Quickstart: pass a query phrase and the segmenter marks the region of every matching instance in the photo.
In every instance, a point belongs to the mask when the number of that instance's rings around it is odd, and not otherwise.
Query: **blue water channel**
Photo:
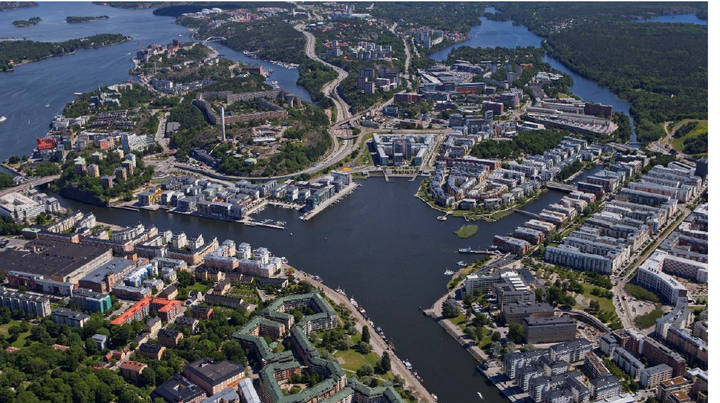
[[[174,22],[174,17],[154,16],[151,9],[131,10],[119,9],[87,3],[53,3],[41,2],[38,7],[4,11],[0,15],[0,38],[21,37],[36,41],[56,42],[104,33],[120,33],[133,37],[131,41],[103,48],[79,51],[74,54],[51,58],[18,66],[14,72],[0,73],[0,116],[6,116],[7,120],[0,123],[0,161],[14,155],[29,154],[35,146],[35,138],[44,136],[53,117],[61,113],[65,104],[73,100],[76,92],[86,92],[94,89],[128,80],[134,54],[140,48],[153,44],[166,44],[175,39],[188,42],[190,31]],[[216,43],[209,44],[229,59],[262,65],[265,70],[272,68],[274,72],[268,77],[272,81],[277,81],[280,87],[310,102],[310,95],[304,88],[297,86],[298,70],[281,67],[262,60],[253,59]],[[109,19],[91,23],[69,24],[64,21],[67,16],[96,16],[107,15]],[[38,25],[22,28],[12,26],[13,20],[25,20],[37,16],[43,19]]]

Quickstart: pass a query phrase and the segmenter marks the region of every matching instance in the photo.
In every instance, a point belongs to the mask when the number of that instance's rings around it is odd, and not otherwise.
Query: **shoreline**
[[[368,324],[369,320],[364,318],[350,302],[347,297],[342,295],[329,287],[318,281],[311,275],[305,272],[295,268],[296,277],[309,283],[320,290],[331,300],[338,305],[342,305],[347,308],[356,320],[356,328],[361,331],[363,326],[367,326],[371,336],[370,340],[370,344],[374,352],[380,356],[385,352],[389,353],[392,363],[392,367],[391,371],[397,376],[403,379],[405,384],[410,392],[416,395],[418,403],[430,403],[436,401],[434,397],[416,377],[405,366],[402,361],[389,346],[379,335],[373,327]]]

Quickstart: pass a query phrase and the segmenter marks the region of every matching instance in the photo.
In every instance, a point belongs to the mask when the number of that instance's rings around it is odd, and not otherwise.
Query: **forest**
[[[40,42],[25,40],[0,42],[0,69],[3,71],[11,70],[15,65],[26,62],[30,62],[40,60],[48,57],[62,55],[71,53],[77,50],[103,47],[123,42],[131,38],[121,34],[99,34],[88,37],[53,43],[49,42]]]
[[[564,137],[571,134],[567,131],[561,131],[549,129],[541,131],[527,131],[521,132],[515,137],[509,140],[496,140],[484,141],[476,144],[471,151],[471,155],[478,158],[492,158],[507,159],[516,158],[525,155],[541,154],[557,146]]]
[[[253,52],[261,59],[291,63],[300,64],[304,57],[305,38],[302,33],[296,30],[280,17],[274,17],[249,23],[239,23],[229,22],[212,29],[206,21],[187,16],[178,18],[178,22],[184,26],[199,28],[199,33],[202,37],[219,36],[227,39],[221,43],[235,50]]]
[[[374,4],[372,14],[375,18],[393,21],[408,27],[422,27],[427,26],[440,30],[459,31],[465,33],[469,32],[470,28],[481,23],[479,19],[487,5],[483,3],[463,2],[445,2],[441,3],[433,2],[382,2]],[[357,12],[362,12],[359,6]]]
[[[622,21],[586,24],[548,36],[547,45],[549,52],[563,63],[580,74],[590,78],[632,103],[631,112],[636,122],[636,132],[641,143],[648,143],[659,139],[664,133],[658,124],[665,121],[676,121],[686,118],[702,119],[707,117],[708,81],[708,27],[685,24],[644,24]]]
[[[330,108],[333,104],[329,98],[325,97],[321,90],[324,84],[334,80],[339,75],[333,69],[321,63],[305,57],[299,67],[299,76],[297,84],[307,89],[313,101],[319,106],[323,108]]]

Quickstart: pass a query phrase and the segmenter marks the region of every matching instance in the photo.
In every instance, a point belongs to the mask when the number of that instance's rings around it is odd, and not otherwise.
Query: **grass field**
[[[708,133],[708,120],[700,120],[698,126],[687,134],[681,137],[677,138],[672,138],[670,142],[673,148],[678,151],[682,152],[684,148],[683,145],[684,141],[693,138],[700,136],[700,135]]]
[[[30,331],[24,333],[20,333],[17,340],[11,344],[12,347],[16,347],[20,348],[25,346],[25,341],[30,335]],[[20,324],[20,321],[13,320],[8,323],[0,325],[0,334],[9,335],[9,328]]]
[[[591,293],[594,288],[601,288],[596,286],[590,286],[586,283],[584,286],[583,298],[586,303],[585,308],[589,307],[590,300],[594,300],[598,301],[601,310],[612,312],[614,312],[615,308],[613,304],[611,299],[607,298],[603,298],[592,294]]]
[[[464,225],[454,233],[461,239],[466,239],[476,234],[478,230],[478,226],[476,225]]]
[[[660,304],[657,304],[655,309],[649,313],[644,315],[639,316],[635,318],[635,324],[642,329],[648,328],[655,325],[657,320],[658,319],[663,316],[663,312]]]
[[[358,351],[351,348],[351,349],[344,351],[336,351],[333,355],[339,361],[342,368],[347,372],[354,374],[362,365],[366,364],[374,367],[379,360],[379,356],[375,353],[371,351],[370,353],[364,355],[359,353]],[[351,338],[353,345],[357,344],[361,338],[361,333],[359,332],[354,335]]]

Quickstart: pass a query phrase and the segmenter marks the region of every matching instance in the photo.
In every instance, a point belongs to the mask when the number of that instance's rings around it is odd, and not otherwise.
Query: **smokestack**
[[[225,122],[225,111],[223,106],[220,107],[221,117],[221,123],[222,141],[224,142],[226,141]]]

